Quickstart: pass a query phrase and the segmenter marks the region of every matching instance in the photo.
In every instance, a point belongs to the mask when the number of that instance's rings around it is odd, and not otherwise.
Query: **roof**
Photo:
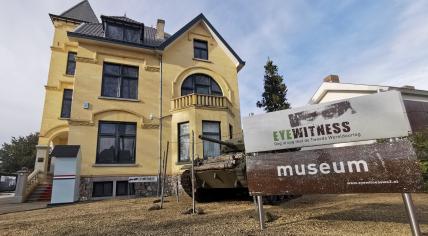
[[[142,23],[137,21],[129,18],[125,16],[109,16],[101,15],[101,19],[103,20],[104,19],[111,19],[115,21],[120,21],[133,24],[144,24]]]
[[[68,32],[68,36],[79,38],[89,39],[120,44],[127,46],[152,49],[162,51],[175,42],[176,39],[178,38],[198,23],[204,23],[217,42],[236,65],[238,71],[245,65],[245,61],[243,61],[224,39],[202,13],[201,13],[175,33],[172,35],[165,33],[164,39],[160,40],[156,39],[156,29],[151,27],[144,26],[144,39],[139,43],[128,42],[107,38],[104,35],[103,25],[100,23],[85,23],[76,28],[73,32]],[[137,21],[131,19],[125,16],[101,16],[102,19],[109,19],[134,24],[143,24]]]
[[[56,145],[50,155],[56,157],[77,157],[80,147],[80,145]]]
[[[323,82],[311,98],[309,102],[311,104],[315,104],[320,102],[325,96],[329,91],[342,91],[366,93],[374,93],[380,91],[398,90],[403,94],[418,96],[428,97],[428,91],[405,87],[397,87],[393,86],[375,85],[359,84],[349,83]]]
[[[76,21],[77,23],[82,22],[95,23],[99,23],[98,19],[95,14],[92,8],[87,0],[84,0],[59,15],[50,14],[50,16],[52,20],[57,19],[61,19],[65,20]]]
[[[153,48],[158,46],[170,36],[169,34],[165,33],[164,40],[159,40],[155,38],[156,33],[156,29],[151,27],[144,26],[144,39],[140,41],[140,43],[125,42],[123,41],[106,38],[105,39],[103,25],[100,23],[85,23],[76,28],[73,32],[69,32],[68,35],[77,37],[90,38],[97,40],[108,41],[116,43],[120,43],[125,44],[132,46],[136,46],[149,47]]]

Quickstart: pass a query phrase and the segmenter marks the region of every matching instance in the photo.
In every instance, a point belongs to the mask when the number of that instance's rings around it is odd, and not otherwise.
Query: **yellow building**
[[[218,155],[221,146],[197,139],[200,134],[223,140],[241,134],[239,98],[237,75],[244,63],[206,18],[201,13],[173,35],[164,32],[165,20],[158,20],[155,29],[125,16],[101,16],[101,23],[86,0],[59,15],[50,14],[55,31],[51,48],[51,59],[48,79],[45,89],[46,93],[35,167],[35,171],[46,175],[54,169],[54,160],[48,156],[52,147],[59,144],[80,145],[81,151],[80,176],[80,198],[86,199],[127,194],[148,195],[156,194],[156,182],[143,185],[128,185],[128,176],[158,176],[160,159],[168,149],[167,174],[172,177],[179,174],[183,165],[189,163],[191,152],[191,137],[193,132],[195,136],[195,154],[201,158]]]

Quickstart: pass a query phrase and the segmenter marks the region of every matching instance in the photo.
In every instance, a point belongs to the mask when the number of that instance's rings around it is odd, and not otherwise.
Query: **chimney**
[[[158,19],[157,21],[156,32],[156,36],[155,36],[157,40],[163,40],[164,38],[164,34],[165,20],[161,19]]]
[[[323,79],[324,82],[339,83],[340,83],[339,76],[337,75],[329,75]]]

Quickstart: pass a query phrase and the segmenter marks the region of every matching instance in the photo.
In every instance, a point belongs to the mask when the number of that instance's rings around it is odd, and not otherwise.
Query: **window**
[[[210,138],[220,140],[221,135],[220,134],[220,122],[214,121],[203,121],[203,128],[202,126],[203,131],[203,135]],[[204,159],[206,159],[209,157],[216,157],[220,155],[220,144],[215,143],[207,141],[203,141],[203,149]]]
[[[178,124],[178,138],[179,140],[178,145],[179,153],[179,157],[178,161],[180,162],[184,161],[188,161],[190,160],[189,156],[190,152],[190,140],[189,127],[189,123],[187,122],[183,123]]]
[[[229,139],[232,139],[233,137],[233,127],[230,123],[229,125]]]
[[[106,27],[106,37],[109,38],[124,41],[138,43],[140,42],[141,34],[141,28],[137,27],[134,27],[126,25],[127,26],[120,24],[107,23]]]
[[[135,188],[134,183],[128,183],[128,181],[116,181],[116,196],[122,196],[131,195],[135,195]]]
[[[196,58],[201,59],[208,60],[208,46],[207,41],[197,40],[195,39],[193,43],[194,47],[194,58]]]
[[[105,164],[113,164],[117,163],[122,164],[130,164],[135,163],[136,135],[136,124],[134,123],[110,122],[100,121],[99,125],[98,138],[98,143],[96,163]]]
[[[76,61],[76,57],[77,53],[73,52],[69,52],[68,54],[67,61],[66,74],[69,75],[74,75],[75,73]]]
[[[61,118],[70,118],[71,112],[72,98],[73,90],[71,89],[64,89],[63,94],[62,106],[61,111]]]
[[[107,197],[112,196],[113,190],[113,182],[111,181],[106,181],[104,182],[93,182],[93,188],[92,197]]]
[[[208,95],[221,96],[223,95],[221,90],[219,86],[215,80],[208,76],[204,74],[193,74],[186,78],[183,82],[181,89],[181,95],[183,96],[194,93],[197,94],[204,94]]]
[[[130,66],[108,63],[104,63],[103,69],[103,73],[102,90],[101,95],[107,97],[112,97],[133,99],[137,99],[138,81],[138,67]]]

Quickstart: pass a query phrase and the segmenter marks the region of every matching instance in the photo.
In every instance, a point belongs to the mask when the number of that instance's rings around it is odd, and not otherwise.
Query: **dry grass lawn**
[[[272,222],[267,223],[267,230],[259,231],[257,221],[252,216],[254,212],[254,204],[249,201],[228,201],[217,203],[209,203],[197,204],[205,211],[205,215],[184,215],[180,213],[191,204],[191,199],[182,195],[181,202],[177,204],[174,197],[168,197],[163,210],[153,211],[146,210],[152,205],[153,198],[110,200],[86,203],[15,213],[0,215],[0,235],[286,235],[410,235],[410,230],[400,194],[348,194],[344,195],[308,195],[277,206],[265,206],[266,210],[278,217]],[[413,198],[416,205],[422,232],[428,236],[428,194],[414,194]]]

